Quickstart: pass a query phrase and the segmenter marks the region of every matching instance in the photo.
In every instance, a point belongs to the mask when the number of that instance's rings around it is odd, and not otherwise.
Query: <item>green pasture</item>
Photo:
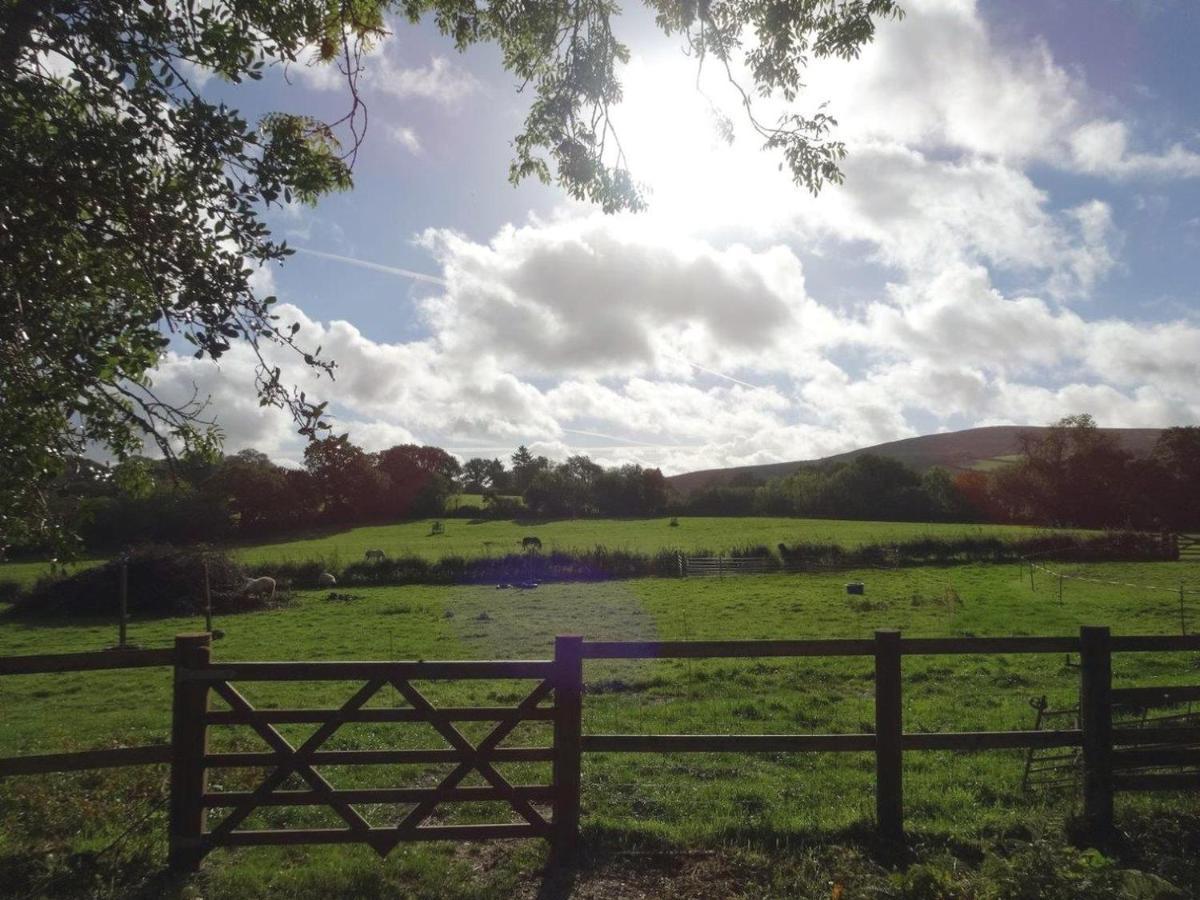
[[[1018,538],[1044,534],[1047,530],[1021,526],[878,522],[770,517],[679,517],[677,526],[670,526],[670,519],[583,519],[537,522],[443,519],[444,534],[433,534],[433,519],[356,528],[320,536],[239,548],[236,555],[251,565],[280,561],[331,560],[344,565],[362,559],[368,549],[381,549],[391,557],[418,556],[432,561],[444,556],[481,557],[520,552],[523,537],[538,536],[545,552],[590,550],[595,547],[651,553],[663,550],[726,552],[736,548],[765,545],[773,549],[780,543],[813,542],[848,546],[932,537],[987,536]]]
[[[973,463],[969,468],[973,470],[984,472],[993,472],[1010,466],[1020,461],[1023,457],[1019,454],[1010,454],[979,460]]]
[[[445,502],[445,511],[450,512],[465,507],[473,507],[483,510],[486,506],[485,495],[478,493],[458,493],[448,497]],[[523,498],[519,495],[499,495],[505,500],[523,505]]]
[[[548,658],[556,633],[580,633],[591,639],[864,637],[881,627],[898,627],[911,636],[1073,634],[1081,624],[1110,624],[1117,634],[1180,633],[1179,582],[1200,585],[1200,564],[1131,563],[1073,566],[1072,573],[1165,588],[1161,591],[1068,581],[1060,604],[1056,584],[1008,565],[859,571],[835,574],[546,585],[531,592],[480,587],[409,587],[354,589],[351,601],[330,601],[323,592],[301,592],[288,607],[222,618],[214,659]],[[850,862],[873,815],[873,759],[870,754],[596,755],[584,757],[584,838],[594,854],[662,847],[755,857],[769,872],[790,870],[802,848],[850,846],[841,868],[866,880],[874,862]],[[873,688],[870,658],[799,660],[589,662],[585,669],[584,731],[636,733],[813,733],[872,731]],[[487,849],[482,869],[470,848],[419,845],[401,848],[383,863],[363,848],[295,848],[216,852],[195,884],[204,897],[311,896],[506,896],[537,879],[545,848],[530,842]],[[170,673],[163,670],[11,677],[0,682],[0,756],[162,740],[169,729]],[[1063,822],[1078,809],[1077,790],[1022,794],[1020,751],[978,753],[909,753],[905,760],[907,824],[926,846],[1048,831],[1061,842]],[[907,730],[1002,730],[1032,727],[1031,697],[1045,695],[1055,707],[1075,702],[1078,676],[1061,654],[905,658],[904,713]],[[0,876],[16,857],[48,844],[78,851],[105,847],[135,812],[161,802],[161,774],[104,773],[9,780],[0,784]],[[113,642],[112,623],[10,620],[0,623],[0,655],[95,650]],[[1115,661],[1116,685],[1196,683],[1193,654],[1126,654]],[[432,729],[408,725],[347,725],[334,736],[327,749],[443,746]],[[243,691],[258,705],[327,706],[343,702],[358,685],[329,683],[253,685]],[[437,704],[513,705],[528,692],[531,683],[476,682],[418,685]],[[325,770],[337,787],[430,784],[445,765]],[[1120,816],[1162,821],[1161,811],[1200,815],[1194,795],[1120,796]],[[176,632],[197,630],[196,619],[133,621],[130,638],[143,646],[167,646]],[[247,826],[340,824],[321,810],[270,810],[252,817]],[[827,896],[830,860],[810,861],[824,892],[798,881],[745,896]],[[495,820],[508,814],[495,805],[476,805],[438,814],[441,822]],[[215,730],[213,747],[261,749],[247,728]],[[213,779],[223,789],[252,789],[262,772],[222,770]],[[515,782],[545,783],[548,764],[500,765]],[[524,723],[506,745],[536,745],[549,741],[548,725]],[[147,867],[161,863],[161,834],[150,833],[139,846]],[[396,809],[364,808],[373,823],[395,821]],[[1184,624],[1200,620],[1200,597],[1190,597]],[[845,581],[864,580],[865,596],[846,596]],[[303,740],[313,726],[282,727],[292,741]],[[973,894],[863,893],[867,896],[968,896]],[[401,704],[394,692],[382,692],[373,704]],[[124,798],[113,810],[100,801],[115,790]]]
[[[776,517],[679,517],[677,526],[670,526],[670,519],[584,519],[531,522],[505,520],[429,519],[354,528],[284,541],[230,547],[234,555],[250,566],[267,566],[280,562],[324,561],[335,567],[362,560],[367,549],[381,549],[390,557],[417,556],[433,561],[446,556],[470,558],[520,553],[522,538],[536,535],[542,542],[544,551],[587,551],[596,547],[652,553],[662,550],[721,553],[762,544],[773,549],[780,543],[807,542],[837,544],[848,548],[864,544],[893,542],[929,537],[994,536],[1011,540],[1049,533],[1049,529],[1022,526],[933,523],[874,522]],[[27,587],[54,569],[49,562],[0,562],[0,581],[11,580]],[[83,559],[66,566],[68,572],[99,563],[97,559]],[[433,522],[441,522],[444,533],[434,534]]]

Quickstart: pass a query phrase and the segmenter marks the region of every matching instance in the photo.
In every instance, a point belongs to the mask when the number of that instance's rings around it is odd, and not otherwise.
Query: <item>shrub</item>
[[[262,607],[267,598],[241,596],[239,591],[244,575],[243,568],[225,553],[197,548],[180,549],[166,545],[142,545],[125,554],[124,563],[127,567],[127,610],[132,615],[188,615],[203,612],[203,571],[207,559],[214,611],[226,613]],[[115,615],[119,607],[118,589],[122,559],[117,559],[99,567],[86,569],[68,577],[40,580],[14,607],[15,614],[64,616]]]
[[[997,537],[919,538],[892,544],[865,544],[848,550],[835,545],[798,543],[790,546],[779,544],[779,554],[788,569],[843,568],[865,566],[944,564],[970,562],[1012,562],[1032,557],[1047,560],[1096,561],[1150,561],[1167,559],[1167,548],[1156,533],[1114,532],[1102,535],[1053,534],[1016,540],[1003,540]],[[741,555],[756,555],[760,548],[742,548]]]
[[[0,581],[0,604],[9,604],[17,602],[21,597],[24,590],[23,586],[20,582],[10,579],[4,579]]]

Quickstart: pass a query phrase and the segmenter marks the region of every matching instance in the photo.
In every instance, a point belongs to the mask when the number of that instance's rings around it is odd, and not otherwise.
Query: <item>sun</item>
[[[789,187],[790,181],[779,173],[776,159],[761,149],[761,141],[747,123],[737,94],[722,73],[706,68],[698,80],[695,61],[682,61],[677,56],[635,57],[623,73],[625,99],[612,115],[628,169],[646,190],[650,216],[656,221],[688,231],[753,225],[779,213],[780,189]]]

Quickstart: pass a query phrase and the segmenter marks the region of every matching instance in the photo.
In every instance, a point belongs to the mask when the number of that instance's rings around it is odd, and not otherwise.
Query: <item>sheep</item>
[[[367,562],[383,562],[386,558],[385,552],[380,549],[370,549],[365,552],[364,557]]]
[[[318,577],[318,586],[322,588],[327,588],[336,586],[337,582],[335,576],[328,572],[322,572]]]
[[[239,591],[242,596],[261,596],[266,593],[268,601],[273,600],[276,589],[276,582],[274,578],[267,576],[251,578],[245,579]]]

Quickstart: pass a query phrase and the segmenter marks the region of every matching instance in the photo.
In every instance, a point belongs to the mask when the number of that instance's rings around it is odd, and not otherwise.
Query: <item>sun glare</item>
[[[698,85],[695,64],[682,64],[677,57],[656,59],[634,58],[624,74],[627,98],[613,115],[627,163],[635,178],[647,188],[650,215],[662,223],[686,230],[752,226],[781,213],[779,190],[790,182],[777,171],[777,161],[760,152],[758,137],[751,133],[732,87],[707,70]]]

